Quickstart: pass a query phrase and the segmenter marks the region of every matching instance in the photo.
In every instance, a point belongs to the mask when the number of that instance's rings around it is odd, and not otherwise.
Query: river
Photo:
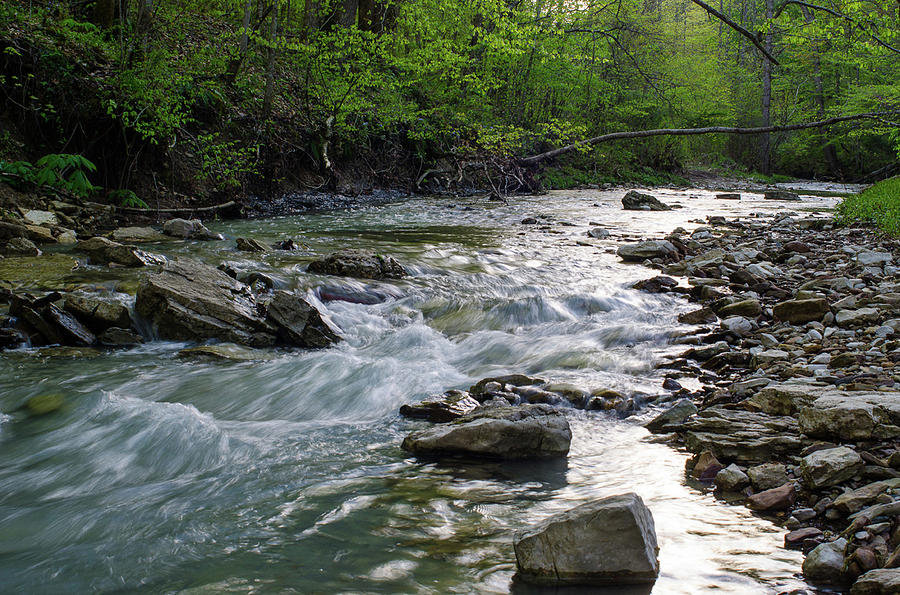
[[[609,388],[627,393],[660,394],[663,375],[654,368],[661,358],[684,349],[671,344],[672,334],[689,329],[675,318],[692,307],[675,297],[637,292],[628,285],[655,272],[619,262],[614,246],[631,238],[660,237],[678,226],[693,230],[708,216],[834,206],[836,199],[805,197],[805,203],[774,203],[748,193],[741,202],[716,200],[710,191],[659,190],[657,197],[685,208],[659,213],[622,211],[621,192],[577,191],[514,199],[511,205],[472,199],[417,199],[335,212],[210,224],[229,238],[248,236],[267,242],[293,237],[303,248],[254,256],[232,250],[233,242],[163,243],[145,248],[168,255],[180,254],[268,274],[279,286],[302,289],[342,332],[343,343],[322,351],[281,351],[262,362],[215,362],[178,359],[183,344],[157,341],[92,358],[49,358],[27,349],[0,355],[0,585],[8,593],[114,592],[483,593],[532,592],[514,584],[513,533],[548,516],[597,497],[630,491],[638,492],[654,514],[660,545],[661,575],[651,593],[778,593],[806,586],[799,577],[800,553],[782,549],[784,530],[742,508],[717,501],[708,488],[685,481],[685,454],[653,441],[640,425],[653,411],[622,420],[608,412],[570,411],[573,437],[569,460],[559,463],[436,463],[414,460],[398,448],[405,433],[424,424],[398,417],[399,405],[501,373],[525,373],[590,389]],[[413,275],[393,284],[310,276],[304,269],[311,258],[348,246],[394,255]],[[86,268],[66,281],[98,288],[134,287],[134,273]],[[50,392],[65,394],[63,410],[32,418],[17,410],[27,397]],[[594,223],[612,232],[606,241],[585,236]],[[521,225],[524,217],[537,217],[538,225]]]

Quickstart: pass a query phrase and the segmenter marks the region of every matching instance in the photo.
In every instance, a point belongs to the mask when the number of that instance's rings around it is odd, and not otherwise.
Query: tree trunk
[[[771,97],[772,61],[763,60],[763,78],[761,114],[763,128],[771,126]],[[771,174],[771,137],[769,133],[763,133],[760,138],[760,173]],[[766,0],[766,19],[769,29],[765,37],[765,51],[771,55],[773,47],[773,35],[771,29],[773,25],[774,5],[774,0]]]
[[[262,112],[262,120],[266,121],[270,119],[274,96],[275,68],[277,53],[277,44],[279,13],[279,5],[278,0],[276,0],[274,4],[271,16],[270,31],[270,40],[271,46],[269,50],[268,60],[266,72],[266,83],[264,93]]]
[[[115,22],[116,0],[96,0],[94,4],[93,15],[93,22],[101,28],[106,29],[111,29]]]
[[[811,42],[813,53],[813,64],[815,92],[815,99],[817,107],[817,114],[819,118],[823,118],[826,112],[825,103],[825,99],[820,56],[821,52],[818,42]],[[831,175],[837,178],[841,178],[840,165],[835,147],[832,143],[826,143],[823,148],[823,152]],[[801,6],[802,13],[807,24],[812,24],[814,20],[814,16],[806,6]]]
[[[240,39],[238,53],[229,63],[226,79],[229,84],[233,84],[236,79],[248,48],[249,36],[249,29],[252,10],[252,0],[247,0],[242,21],[242,26]]]

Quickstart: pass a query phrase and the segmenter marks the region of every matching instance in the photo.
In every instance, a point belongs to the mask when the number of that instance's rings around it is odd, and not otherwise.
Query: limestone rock
[[[687,419],[698,412],[697,408],[690,399],[680,399],[671,407],[644,425],[650,431],[656,433],[670,431],[674,428],[679,426]]]
[[[308,270],[313,273],[369,279],[400,279],[408,275],[405,269],[392,257],[369,253],[358,250],[346,250],[336,252],[323,259],[313,261],[309,265]]]
[[[631,190],[622,198],[622,202],[624,210],[638,210],[661,211],[671,210],[671,207],[661,202],[652,195]]]
[[[122,243],[131,243],[154,242],[167,240],[167,236],[149,227],[122,227],[114,230],[109,234],[110,239]]]
[[[802,324],[808,322],[821,320],[824,315],[830,311],[830,308],[827,300],[820,298],[814,299],[790,300],[778,303],[774,307],[773,311],[775,318],[794,324]]]
[[[775,190],[766,190],[763,197],[767,200],[792,201],[799,201],[800,199],[799,195],[791,191],[774,189]]]
[[[747,474],[754,489],[759,490],[768,490],[783,485],[789,481],[786,468],[783,464],[775,463],[767,463],[752,467],[747,470]]]
[[[867,505],[875,501],[878,496],[890,489],[897,490],[900,486],[900,479],[896,478],[871,483],[856,489],[847,491],[835,498],[833,504],[834,508],[844,514],[851,514],[857,512]]]
[[[479,406],[479,402],[474,399],[467,393],[463,391],[448,391],[448,393],[410,405],[403,405],[400,409],[400,414],[407,417],[422,419],[438,423],[442,423],[452,421],[472,412]]]
[[[729,460],[742,463],[757,463],[769,461],[777,455],[793,454],[805,444],[799,434],[799,428],[795,419],[714,406],[701,411],[695,416],[684,423],[686,447],[692,452],[711,451],[721,460]]]
[[[718,472],[714,480],[717,489],[726,492],[736,492],[748,486],[750,482],[748,475],[741,470],[736,464],[732,464]]]
[[[824,390],[819,392],[817,397],[810,405],[801,407],[797,415],[798,422],[803,433],[812,437],[830,440],[838,439],[848,441],[895,437],[900,435],[900,401],[895,394],[882,392]]]
[[[868,571],[857,579],[850,591],[850,595],[897,595],[900,591],[900,568],[881,568]]]
[[[844,446],[835,448],[819,450],[803,457],[799,470],[806,486],[813,490],[838,484],[851,478],[863,469],[864,463],[859,454]]]
[[[110,327],[130,328],[132,324],[131,316],[127,307],[118,302],[100,299],[92,296],[71,293],[66,295],[64,308],[95,332],[102,332]]]
[[[212,232],[202,224],[200,220],[195,219],[191,220],[187,220],[179,218],[175,218],[167,221],[163,225],[163,233],[170,236],[186,239],[205,240],[220,240],[224,239],[222,235],[217,233]]]
[[[244,238],[240,237],[236,239],[236,249],[240,251],[253,252],[264,252],[268,250],[268,246],[252,238]]]
[[[28,238],[15,237],[8,240],[5,246],[2,247],[2,252],[9,255],[37,257],[42,254],[41,250]]]
[[[674,245],[667,240],[652,240],[637,243],[620,245],[616,254],[626,262],[642,262],[647,259],[660,258],[668,259],[676,257],[678,252]]]
[[[165,258],[142,251],[133,246],[121,244],[100,236],[81,241],[76,244],[76,249],[87,253],[91,262],[95,264],[104,264],[113,263],[129,267],[137,267],[164,263]]]
[[[748,507],[756,511],[771,511],[784,510],[791,507],[794,503],[796,499],[796,490],[794,484],[789,482],[781,486],[767,490],[762,491],[752,495],[747,500]]]
[[[633,583],[654,582],[659,573],[658,547],[652,515],[638,495],[630,493],[596,500],[549,518],[535,527],[516,534],[514,542],[519,577],[528,582],[552,585],[576,584],[589,585],[617,585]]]
[[[840,583],[844,582],[843,569],[843,559],[847,543],[846,539],[841,538],[836,541],[819,545],[808,554],[802,565],[803,574],[808,579],[819,582],[830,583]]]
[[[760,303],[757,299],[750,298],[732,303],[719,309],[717,313],[720,317],[725,318],[732,316],[755,317],[761,314],[762,310]]]
[[[326,347],[341,340],[337,333],[326,320],[324,320],[318,310],[298,295],[285,291],[276,291],[267,306],[266,321],[277,327],[277,335],[280,342],[284,344],[313,348],[319,348]]]
[[[538,405],[496,408],[474,412],[449,423],[409,434],[403,441],[401,447],[414,454],[434,456],[459,455],[513,459],[562,457],[567,455],[571,438],[571,431],[564,415],[552,406]]]

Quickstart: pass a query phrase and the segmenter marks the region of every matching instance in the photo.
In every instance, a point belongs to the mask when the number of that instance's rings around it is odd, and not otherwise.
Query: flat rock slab
[[[685,422],[683,426],[686,446],[692,452],[710,451],[721,460],[749,463],[767,462],[779,455],[793,454],[800,450],[805,443],[799,432],[797,421],[787,416],[778,416],[714,406],[704,410]]]
[[[510,459],[545,458],[565,457],[568,453],[571,437],[571,431],[567,420],[559,410],[547,405],[538,404],[495,408],[473,412],[449,423],[409,434],[403,441],[401,448],[416,455],[439,456],[471,456]]]
[[[514,542],[519,577],[528,582],[551,585],[579,584],[584,585],[613,585],[654,582],[659,575],[658,547],[652,515],[638,495],[629,493],[591,502],[551,517],[533,528],[517,533]]]
[[[895,595],[900,593],[900,569],[896,568],[882,568],[869,571],[858,578],[851,588],[850,595]]]

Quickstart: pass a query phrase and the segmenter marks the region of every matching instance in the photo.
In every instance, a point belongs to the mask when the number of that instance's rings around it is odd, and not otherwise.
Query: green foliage
[[[249,174],[254,173],[259,151],[259,145],[242,147],[240,141],[223,141],[218,134],[199,135],[197,140],[198,152],[202,163],[200,171],[200,178],[212,184],[216,190],[222,191],[240,186],[243,179]]]
[[[857,195],[851,196],[845,199],[837,206],[835,218],[839,224],[846,225],[857,222],[866,222],[874,224],[884,231],[895,236],[900,234],[900,175],[877,183]]]
[[[26,161],[18,161],[12,162],[0,161],[0,181],[17,185],[33,185],[39,188],[47,187],[57,189],[65,190],[81,197],[87,197],[100,188],[91,184],[87,177],[87,172],[96,172],[96,166],[90,161],[80,155],[64,154],[49,154],[40,158],[33,164]]]
[[[118,202],[121,207],[146,209],[150,206],[133,191],[129,189],[120,189],[109,192],[109,199],[114,202]]]

